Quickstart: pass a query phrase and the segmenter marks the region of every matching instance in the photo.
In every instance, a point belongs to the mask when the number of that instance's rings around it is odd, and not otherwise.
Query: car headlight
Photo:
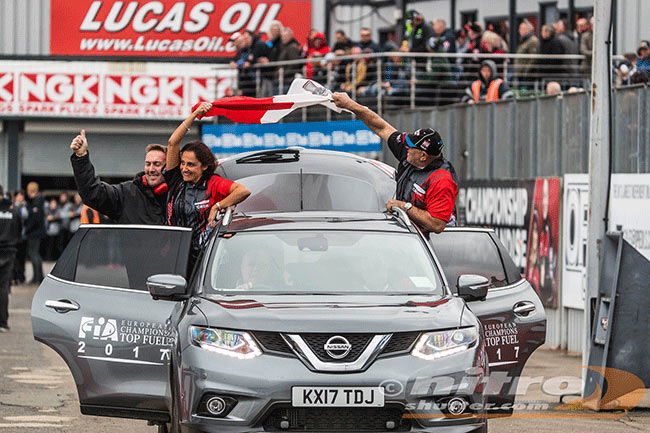
[[[411,353],[413,356],[427,360],[432,360],[458,353],[466,350],[474,344],[478,337],[478,332],[476,327],[469,327],[452,330],[432,332],[425,333],[420,337]]]
[[[224,355],[242,359],[249,359],[254,358],[262,354],[261,350],[249,333],[245,332],[193,326],[190,329],[192,343],[204,349],[210,350]]]

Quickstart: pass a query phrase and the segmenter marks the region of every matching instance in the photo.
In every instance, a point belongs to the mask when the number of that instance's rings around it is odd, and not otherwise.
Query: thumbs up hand
[[[71,150],[79,157],[81,157],[87,154],[87,150],[88,144],[85,134],[85,130],[81,130],[80,135],[77,135],[72,141],[70,145]]]

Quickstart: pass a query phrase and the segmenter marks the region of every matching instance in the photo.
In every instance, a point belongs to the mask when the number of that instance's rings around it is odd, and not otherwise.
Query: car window
[[[325,231],[266,231],[230,233],[219,239],[211,260],[206,293],[241,292],[307,293],[412,294],[442,294],[442,287],[439,275],[425,245],[416,235],[379,232]]]
[[[430,236],[430,242],[440,262],[448,282],[454,292],[458,291],[456,285],[459,276],[463,274],[472,274],[484,276],[490,281],[490,287],[493,288],[508,285],[500,255],[494,242],[488,232],[479,232],[445,231],[439,234]]]
[[[181,262],[185,255],[180,254],[181,247],[184,243],[182,238],[184,232],[176,230],[165,230],[114,228],[90,228],[87,232],[80,244],[77,256],[76,270],[74,282],[114,287],[135,289],[146,291],[146,279],[153,274],[166,273],[185,273],[178,271],[185,266]]]
[[[242,178],[237,181],[247,187],[252,193],[248,199],[238,205],[238,210],[245,212],[264,211],[294,211],[307,210],[368,211],[372,212],[382,210],[384,202],[379,199],[376,189],[368,182],[355,178],[346,176],[312,173],[281,173],[279,174],[267,174]]]

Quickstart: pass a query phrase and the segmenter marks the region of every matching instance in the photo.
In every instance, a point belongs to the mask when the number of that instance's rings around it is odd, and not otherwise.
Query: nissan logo
[[[337,359],[342,359],[348,355],[352,347],[348,340],[342,336],[334,336],[329,338],[325,344],[324,347],[325,352],[332,358]]]

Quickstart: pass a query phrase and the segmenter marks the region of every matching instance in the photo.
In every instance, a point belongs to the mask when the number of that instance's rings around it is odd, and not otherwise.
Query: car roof
[[[346,152],[322,150],[299,147],[289,147],[284,149],[275,149],[242,153],[220,160],[216,170],[217,174],[231,180],[235,180],[260,174],[296,172],[302,170],[307,173],[329,173],[365,179],[373,183],[379,180],[386,182],[394,181],[394,169],[385,163]],[[360,166],[366,170],[360,170]]]
[[[394,216],[377,212],[353,212],[331,211],[302,211],[300,212],[282,212],[256,213],[252,215],[235,215],[227,230],[229,232],[285,230],[339,230],[362,231],[377,231],[401,233],[407,233],[411,231],[403,222]]]

